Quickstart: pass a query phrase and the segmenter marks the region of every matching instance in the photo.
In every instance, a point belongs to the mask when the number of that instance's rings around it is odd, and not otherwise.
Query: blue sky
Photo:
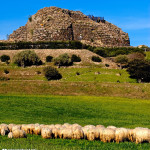
[[[4,0],[6,1],[1,1],[0,10],[0,39],[5,39],[7,34],[10,34],[19,27],[25,25],[28,19],[28,16],[31,15],[35,14],[38,10],[44,7],[56,6],[62,8],[64,8],[72,10],[77,10],[82,11],[85,15],[91,14],[97,16],[102,16],[108,21],[116,25],[129,34],[130,39],[131,43],[131,46],[143,45],[144,44],[150,46],[150,0],[122,0],[124,1],[118,0],[91,0],[93,1],[87,0],[71,0],[73,1],[65,0],[11,0]]]

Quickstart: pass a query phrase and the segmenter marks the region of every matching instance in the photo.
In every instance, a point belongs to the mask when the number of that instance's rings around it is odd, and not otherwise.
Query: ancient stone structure
[[[79,11],[72,11],[55,7],[47,7],[40,10],[34,15],[30,17],[26,25],[21,27],[12,33],[9,37],[9,41],[34,41],[32,42],[39,41],[51,41],[64,40],[62,41],[69,40],[81,40],[81,42],[94,46],[130,46],[130,43],[128,34],[122,31],[121,29],[114,25],[106,21],[103,21],[97,22],[91,19],[90,18]]]

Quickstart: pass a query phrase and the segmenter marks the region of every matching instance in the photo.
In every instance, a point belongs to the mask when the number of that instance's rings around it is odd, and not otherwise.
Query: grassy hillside
[[[102,124],[106,126],[110,125],[114,125],[118,127],[122,127],[133,128],[139,126],[146,127],[150,127],[149,122],[150,114],[149,109],[150,105],[150,101],[148,100],[133,99],[121,98],[105,97],[79,96],[73,97],[75,96],[2,96],[1,94],[0,99],[1,106],[0,104],[0,123],[15,123],[19,124],[26,123],[36,123],[53,124],[60,123],[62,124],[66,122],[71,123],[78,123],[82,125],[92,124],[94,125],[98,124]],[[68,148],[73,149],[73,147],[76,149],[123,149],[149,149],[149,144],[136,145],[136,144],[127,142],[118,144],[114,143],[109,143],[105,144],[99,141],[90,142],[85,140],[66,140],[56,139],[46,140],[36,136],[30,136],[26,139],[9,139],[0,136],[1,147],[10,148],[22,148],[53,149],[64,149]]]

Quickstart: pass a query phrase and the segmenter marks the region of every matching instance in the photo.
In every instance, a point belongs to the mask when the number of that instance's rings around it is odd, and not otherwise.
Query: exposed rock
[[[55,7],[45,7],[37,12],[35,15],[31,16],[28,21],[26,25],[21,27],[12,33],[9,37],[9,41],[34,41],[32,42],[39,41],[55,41],[60,40],[64,41],[69,40],[81,40],[81,42],[94,46],[130,46],[130,43],[128,34],[122,31],[121,29],[114,25],[106,21],[102,22],[97,22],[91,19],[90,18],[79,11],[72,11]]]

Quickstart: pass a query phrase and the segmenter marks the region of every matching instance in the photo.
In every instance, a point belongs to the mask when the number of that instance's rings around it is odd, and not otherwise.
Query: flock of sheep
[[[26,138],[28,133],[29,134],[33,134],[40,135],[43,137],[41,138],[49,139],[54,138],[73,139],[86,139],[91,141],[95,140],[99,140],[103,142],[115,142],[119,143],[120,142],[129,141],[138,143],[149,142],[150,144],[150,129],[146,128],[138,127],[134,129],[118,128],[114,126],[109,126],[105,128],[103,125],[96,125],[98,126],[91,125],[87,125],[83,127],[78,124],[70,124],[66,123],[62,125],[60,124],[53,125],[35,124],[24,124],[20,125],[12,124],[6,125],[8,124],[0,124],[0,132],[1,136],[8,135],[8,138]]]

